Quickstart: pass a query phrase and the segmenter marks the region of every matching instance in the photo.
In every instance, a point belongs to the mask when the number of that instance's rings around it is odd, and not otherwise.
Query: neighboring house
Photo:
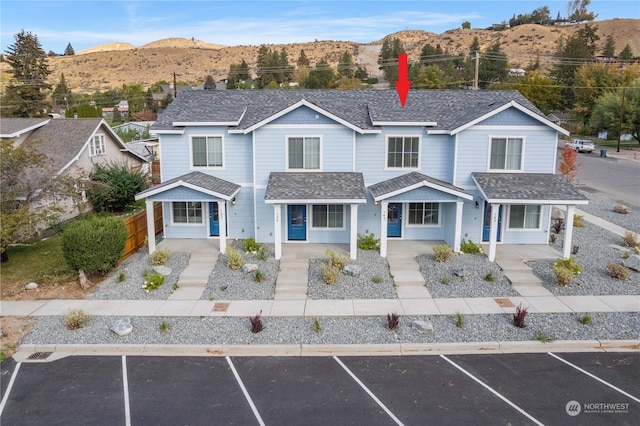
[[[0,138],[11,140],[17,146],[26,142],[38,143],[39,150],[46,154],[51,163],[51,169],[58,174],[65,174],[82,179],[88,177],[96,164],[108,162],[125,162],[130,165],[132,169],[139,169],[147,162],[145,158],[129,150],[105,121],[99,118],[66,119],[1,118],[0,123]],[[69,212],[59,218],[62,222],[86,211],[88,207],[78,207],[70,201],[65,204]],[[37,208],[45,208],[49,204],[45,202]]]
[[[497,244],[548,244],[552,205],[566,205],[567,214],[564,256],[570,255],[574,207],[589,201],[561,175],[555,175],[558,135],[569,133],[552,122],[524,97],[515,91],[411,91],[403,109],[395,91],[351,90],[286,90],[240,91],[184,91],[160,116],[152,128],[159,136],[162,183],[135,196],[148,202],[163,202],[164,238],[219,238],[221,251],[226,248],[226,238],[254,238],[259,242],[274,243],[276,259],[281,257],[282,244],[307,243],[348,243],[352,259],[357,255],[357,234],[373,234],[381,240],[380,253],[386,257],[388,240],[443,240],[458,252],[463,239],[489,244],[488,258],[494,261]],[[150,235],[149,251],[155,251],[154,237]],[[153,209],[147,208],[149,222],[153,222]]]

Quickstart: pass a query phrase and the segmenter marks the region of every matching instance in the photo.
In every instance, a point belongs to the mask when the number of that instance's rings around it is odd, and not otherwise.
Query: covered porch
[[[239,185],[199,172],[191,173],[172,179],[150,188],[136,195],[135,200],[145,199],[147,207],[147,223],[153,223],[155,218],[152,206],[154,202],[161,202],[169,212],[164,214],[168,221],[163,224],[165,239],[177,238],[184,239],[203,239],[216,236],[219,240],[219,250],[223,252],[226,248],[226,241],[228,234],[227,207],[235,202],[235,197],[240,189]],[[151,233],[148,237],[149,253],[153,253],[156,249],[155,237]],[[169,227],[175,235],[168,237]]]
[[[274,172],[270,174],[265,194],[265,203],[273,205],[275,258],[281,259],[283,241],[313,243],[338,243],[348,241],[350,259],[357,259],[358,205],[367,203],[362,173],[346,172]]]
[[[456,252],[460,250],[460,245],[462,237],[462,222],[464,202],[473,200],[473,196],[462,189],[446,182],[417,172],[412,172],[407,174],[386,180],[370,186],[369,190],[376,205],[380,204],[380,255],[386,258],[389,247],[389,242],[402,235],[405,231],[413,230],[413,234],[403,239],[426,240],[444,240],[451,245]],[[403,209],[408,211],[403,214]]]
[[[550,217],[543,223],[542,218],[542,206],[549,210],[554,205],[565,206],[566,210],[563,251],[562,255],[565,259],[570,257],[572,246],[573,222],[576,205],[583,205],[588,204],[588,198],[582,194],[562,175],[551,174],[497,173],[479,173],[473,172],[472,177],[484,199],[489,206],[489,216],[487,220],[489,226],[488,257],[490,261],[495,261],[497,249],[498,231],[501,225],[501,213],[503,206],[510,211],[506,220],[518,222],[519,230],[526,232],[546,233],[547,243],[550,224]]]

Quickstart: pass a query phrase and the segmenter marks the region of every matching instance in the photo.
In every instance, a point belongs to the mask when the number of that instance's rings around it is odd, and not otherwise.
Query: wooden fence
[[[146,209],[124,220],[125,226],[127,227],[128,235],[122,257],[119,259],[118,263],[124,260],[144,246],[147,236],[147,230]],[[154,203],[154,227],[156,236],[163,228],[162,203]]]

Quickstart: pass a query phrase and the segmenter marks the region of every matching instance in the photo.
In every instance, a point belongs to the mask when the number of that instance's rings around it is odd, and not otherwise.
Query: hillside
[[[49,58],[52,84],[56,84],[63,72],[70,89],[80,92],[103,91],[130,83],[140,83],[146,87],[160,80],[170,81],[175,71],[178,80],[196,83],[203,82],[208,73],[218,79],[226,78],[230,65],[245,60],[254,69],[259,46],[224,46],[195,39],[169,38],[137,47],[124,43],[111,43],[84,50],[73,56]],[[583,26],[577,25],[566,27],[547,27],[535,25],[524,25],[502,31],[456,29],[437,34],[422,30],[401,31],[390,35],[400,38],[406,46],[410,61],[416,61],[424,44],[439,45],[453,54],[466,54],[475,36],[483,49],[497,42],[508,56],[512,67],[525,67],[539,59],[542,66],[549,66],[559,37],[567,37]],[[302,49],[313,64],[324,58],[335,68],[342,53],[349,50],[358,63],[376,77],[380,74],[377,64],[377,56],[383,41],[379,40],[364,44],[346,41],[320,41],[281,45],[266,45],[272,49],[286,48],[290,63],[295,63]],[[601,46],[605,42],[607,35],[613,35],[618,53],[628,42],[635,56],[640,56],[640,19],[616,19],[593,23],[597,26]],[[2,62],[0,69],[5,73],[9,66]]]

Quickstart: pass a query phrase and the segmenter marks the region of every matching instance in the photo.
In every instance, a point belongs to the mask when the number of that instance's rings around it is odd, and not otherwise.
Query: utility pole
[[[619,120],[618,131],[618,135],[617,152],[620,152],[621,141],[622,123],[624,115],[625,92],[626,87],[622,87],[622,95],[621,110]]]
[[[475,74],[474,79],[473,90],[478,90],[479,78],[479,60],[480,56],[478,52],[475,52],[475,57],[471,59],[475,60]]]
[[[177,82],[176,77],[178,74],[177,75],[175,71],[173,72],[173,76],[174,94],[174,99],[178,98],[177,97]]]

